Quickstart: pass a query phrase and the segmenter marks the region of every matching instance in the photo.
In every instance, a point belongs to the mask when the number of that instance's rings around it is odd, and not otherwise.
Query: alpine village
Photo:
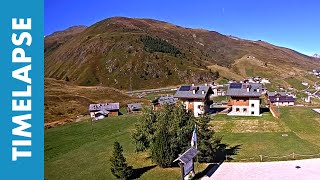
[[[98,22],[90,26],[74,26],[47,36],[44,43],[45,65],[45,179],[58,179],[204,179],[223,163],[287,161],[320,157],[320,58],[307,56],[290,49],[276,46],[261,40],[253,41],[206,30],[183,27],[157,20],[120,17],[113,17]]]

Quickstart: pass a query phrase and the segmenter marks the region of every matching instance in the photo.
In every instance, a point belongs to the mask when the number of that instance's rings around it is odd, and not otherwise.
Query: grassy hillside
[[[137,102],[143,102],[147,104],[149,101],[134,98],[122,93],[118,90],[112,88],[102,87],[94,86],[96,87],[86,87],[74,85],[69,82],[47,78],[45,80],[45,105],[44,103],[45,111],[45,122],[48,123],[56,121],[67,121],[74,120],[80,115],[84,115],[88,114],[88,107],[90,103],[98,103],[119,102],[121,107],[125,107],[128,103]]]
[[[220,34],[216,32],[198,29],[185,28],[164,22],[150,19],[139,19],[116,17],[104,20],[75,33],[68,33],[70,38],[62,38],[54,34],[46,37],[45,46],[45,76],[58,79],[67,79],[79,85],[101,85],[125,90],[151,88],[188,83],[195,83],[213,80],[217,78],[216,71],[230,79],[237,79],[250,75],[273,76],[277,74],[285,76],[289,73],[295,74],[320,66],[320,62],[314,58],[309,57],[288,49],[275,46],[262,41],[249,41]],[[47,45],[49,39],[62,39],[58,47],[53,48]],[[243,64],[249,65],[244,70]]]

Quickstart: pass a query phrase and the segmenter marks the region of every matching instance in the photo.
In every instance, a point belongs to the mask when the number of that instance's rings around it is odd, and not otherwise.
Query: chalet
[[[267,95],[270,103],[277,106],[293,106],[295,103],[295,98],[291,95],[290,95],[286,92],[268,92]]]
[[[130,113],[136,113],[141,112],[142,108],[142,103],[130,103],[132,104],[128,104],[127,107],[127,112]]]
[[[261,116],[260,111],[260,97],[262,93],[262,84],[254,83],[230,83],[226,95],[230,97],[231,98],[228,103],[229,106],[231,106],[231,110],[228,114],[228,115],[235,116]]]
[[[91,118],[100,119],[105,118],[103,117],[114,116],[118,116],[119,114],[119,103],[108,103],[104,104],[90,104],[89,106],[89,110]]]
[[[166,105],[170,105],[174,104],[179,100],[172,95],[168,95],[166,96],[161,96],[153,101],[152,100],[153,105],[153,109],[156,110],[158,110],[161,106]]]
[[[225,91],[224,90],[223,85],[210,85],[211,88],[213,92],[214,93],[210,95],[213,97],[224,96],[225,95]]]
[[[184,105],[185,107],[188,111],[192,111],[195,117],[197,117],[202,114],[209,112],[210,106],[210,95],[214,93],[211,87],[207,85],[197,86],[191,85],[193,86],[181,86],[177,91],[174,96],[174,97],[179,99]]]

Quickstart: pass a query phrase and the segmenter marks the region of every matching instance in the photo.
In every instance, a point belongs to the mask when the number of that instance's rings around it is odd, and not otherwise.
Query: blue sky
[[[190,1],[186,0],[182,1],[166,0],[94,0],[87,1],[72,0],[45,0],[45,36],[58,30],[62,30],[74,25],[85,25],[89,26],[99,21],[109,17],[117,16],[149,18],[161,20],[182,26],[194,28],[199,28],[216,31],[228,35],[233,35],[244,39],[257,40],[262,40],[277,45],[287,47],[308,55],[316,53],[320,53],[320,1],[316,0],[214,0]]]

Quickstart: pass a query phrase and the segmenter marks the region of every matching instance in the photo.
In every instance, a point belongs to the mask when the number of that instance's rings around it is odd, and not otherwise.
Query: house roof
[[[133,110],[140,110],[142,107],[142,103],[130,103],[132,104],[128,104],[127,107]]]
[[[230,83],[226,94],[228,96],[245,97],[260,97],[262,92],[262,84],[256,83]]]
[[[157,103],[161,105],[167,104],[169,105],[174,104],[176,103],[178,99],[173,96],[174,95],[171,95],[167,96],[162,96],[158,98]]]
[[[199,152],[198,150],[192,147],[189,149],[181,155],[176,159],[173,161],[175,162],[179,160],[180,161],[185,164],[187,163],[195,157]]]
[[[269,97],[272,96],[277,96],[275,95],[282,96],[287,96],[287,92],[267,92],[267,94]]]
[[[205,99],[208,93],[210,94],[214,93],[213,92],[211,88],[212,87],[206,86],[181,86],[177,91],[174,96],[174,97],[179,98],[196,99]]]
[[[96,111],[105,110],[110,111],[115,110],[119,110],[119,103],[107,103],[103,104],[90,104],[89,107],[89,111]]]
[[[98,114],[101,114],[106,116],[107,115],[109,114],[109,111],[104,109],[100,110],[96,113]]]
[[[269,96],[269,99],[271,103],[280,102],[295,102],[295,98],[294,98],[291,96],[282,96],[278,97],[274,96]]]

